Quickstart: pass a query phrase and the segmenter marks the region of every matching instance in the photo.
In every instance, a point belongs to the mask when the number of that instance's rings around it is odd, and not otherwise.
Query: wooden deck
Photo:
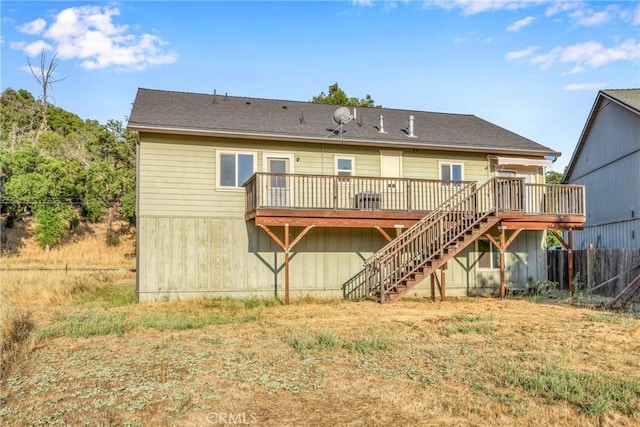
[[[448,181],[390,178],[285,174],[256,173],[246,182],[246,220],[265,226],[297,226],[340,227],[406,229],[434,210],[464,187],[478,185],[469,181]],[[493,194],[497,208],[495,215],[501,219],[500,225],[510,229],[542,230],[551,229],[581,229],[585,221],[584,187],[580,186],[564,185],[526,184],[520,178],[507,178],[497,181]]]
[[[564,185],[526,184],[522,178],[495,177],[482,184],[470,181],[444,181],[392,178],[256,173],[246,183],[246,219],[260,227],[283,249],[285,256],[285,303],[289,302],[289,267],[290,251],[314,227],[374,227],[390,242],[365,261],[364,277],[367,297],[383,302],[396,300],[428,275],[432,277],[432,288],[436,268],[441,270],[441,281],[438,286],[442,300],[445,296],[444,270],[449,259],[480,236],[485,234],[500,251],[500,294],[505,295],[504,252],[522,230],[551,230],[566,247],[571,248],[572,230],[581,228],[586,220],[584,186]],[[284,240],[271,230],[272,225],[284,227]],[[569,229],[567,244],[555,229]],[[290,227],[305,227],[293,240]],[[494,226],[499,230],[499,242],[489,232]],[[389,233],[384,229],[395,229],[395,236]],[[508,237],[505,231],[513,230]]]

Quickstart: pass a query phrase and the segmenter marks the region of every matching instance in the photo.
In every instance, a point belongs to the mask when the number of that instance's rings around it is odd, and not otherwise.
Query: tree
[[[553,171],[547,171],[545,176],[545,180],[547,184],[561,184],[563,180],[563,174],[559,172]],[[546,242],[547,248],[555,246],[561,245],[561,243],[552,233],[547,231],[546,234]]]
[[[1,93],[0,100],[0,133],[0,140],[7,142],[12,149],[15,149],[23,140],[28,138],[33,139],[34,131],[40,127],[42,110],[38,105],[31,93],[23,89],[18,91],[8,88]]]
[[[130,205],[135,206],[135,135],[125,130],[124,126],[121,121],[110,120],[95,135],[87,144],[87,149],[92,157],[90,165],[86,168],[85,183],[85,199],[82,207],[85,218],[91,222],[101,221],[106,210],[107,216],[106,226],[107,242],[115,241],[113,236],[112,223],[114,211],[120,206],[120,210],[131,223],[135,220],[135,208]],[[123,204],[127,205],[122,209]]]
[[[553,171],[547,171],[546,173],[545,180],[547,184],[561,184],[563,179],[563,174],[559,172]]]
[[[359,99],[356,97],[348,97],[342,88],[340,88],[337,82],[332,85],[330,85],[328,94],[321,92],[319,95],[312,98],[311,102],[316,103],[348,106],[361,107],[371,107],[380,108],[382,105],[376,105],[372,97],[368,94],[363,98]]]
[[[43,49],[40,56],[40,63],[39,67],[36,71],[28,59],[28,65],[32,74],[42,89],[42,95],[41,99],[42,107],[42,120],[39,133],[41,133],[47,130],[48,124],[47,116],[48,98],[48,90],[53,84],[66,79],[66,77],[52,81],[53,75],[58,65],[57,56],[57,52],[53,54],[47,65],[46,55]]]
[[[0,213],[5,226],[10,228],[17,218],[31,217],[35,220],[34,237],[44,249],[61,244],[65,235],[72,232],[80,220],[91,223],[101,221],[107,213],[107,244],[117,244],[120,239],[113,229],[111,220],[120,214],[132,224],[135,220],[135,134],[126,130],[121,121],[109,120],[105,126],[94,120],[83,120],[74,114],[52,105],[47,105],[47,127],[42,131],[43,111],[40,104],[27,90],[15,90],[8,88],[0,96],[0,189]]]

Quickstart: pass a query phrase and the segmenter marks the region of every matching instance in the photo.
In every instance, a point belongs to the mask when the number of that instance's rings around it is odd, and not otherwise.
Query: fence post
[[[593,253],[593,245],[591,244],[590,243],[586,252],[586,273],[587,289],[590,290],[593,286],[593,276],[592,271],[593,259],[592,261]]]

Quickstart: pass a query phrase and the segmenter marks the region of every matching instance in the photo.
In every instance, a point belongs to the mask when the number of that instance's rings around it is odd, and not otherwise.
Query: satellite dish
[[[342,106],[337,108],[333,112],[332,117],[332,121],[337,125],[342,125],[348,123],[353,118],[350,113],[350,110],[346,107]]]

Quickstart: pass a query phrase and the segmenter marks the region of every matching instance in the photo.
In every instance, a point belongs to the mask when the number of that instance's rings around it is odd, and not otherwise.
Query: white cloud
[[[366,7],[374,5],[372,0],[352,0],[352,5],[355,6],[362,6]]]
[[[43,40],[39,40],[31,43],[21,42],[10,42],[10,48],[16,50],[21,50],[25,52],[29,57],[34,57],[41,54],[42,51],[48,51],[52,50],[52,46],[44,41]]]
[[[570,75],[577,74],[581,73],[585,71],[585,68],[581,66],[577,65],[568,73]]]
[[[527,17],[519,20],[515,22],[507,27],[507,31],[512,32],[518,32],[520,29],[525,27],[531,24],[535,21],[535,17],[529,16]]]
[[[43,31],[46,26],[46,22],[43,18],[39,18],[35,20],[25,24],[19,27],[19,31],[26,34],[33,35],[39,34]]]
[[[583,8],[578,9],[569,14],[569,16],[577,25],[586,26],[602,25],[610,21],[613,13],[615,11],[615,7],[609,7],[602,11],[596,12],[593,9]]]
[[[584,66],[588,66],[592,68],[600,67],[613,62],[638,60],[640,57],[640,44],[633,39],[628,39],[617,46],[607,48],[599,43],[591,41],[570,46],[564,47],[555,47],[548,52],[531,58],[530,63],[541,66],[541,68],[545,69],[557,63],[573,63],[576,68],[581,70]]]
[[[584,3],[580,1],[574,0],[559,0],[552,2],[550,6],[546,8],[545,16],[552,16],[572,10],[584,7]]]
[[[548,0],[424,0],[424,7],[435,6],[447,9],[460,9],[463,15],[469,16],[485,12],[500,10],[518,10],[541,4],[548,2]]]
[[[640,4],[639,4],[633,13],[633,25],[637,25],[636,26],[640,25]]]
[[[565,86],[564,89],[569,91],[588,90],[598,90],[603,88],[607,86],[607,84],[605,83],[581,83],[579,84],[570,84]]]
[[[113,19],[121,14],[117,8],[94,6],[81,6],[68,8],[60,12],[49,27],[43,26],[38,33],[42,33],[43,40],[39,40],[30,44],[23,42],[14,43],[13,48],[22,50],[30,56],[34,56],[34,44],[46,45],[57,52],[59,59],[78,59],[82,67],[88,69],[102,69],[110,67],[140,71],[151,65],[168,64],[177,61],[177,54],[164,49],[166,42],[152,34],[136,34],[130,30],[128,25],[117,25]],[[38,28],[34,23],[30,28]],[[31,22],[22,27],[30,26]]]
[[[519,51],[508,52],[505,57],[509,60],[515,60],[525,58],[531,56],[535,51],[539,49],[539,47],[537,46],[531,46]]]

